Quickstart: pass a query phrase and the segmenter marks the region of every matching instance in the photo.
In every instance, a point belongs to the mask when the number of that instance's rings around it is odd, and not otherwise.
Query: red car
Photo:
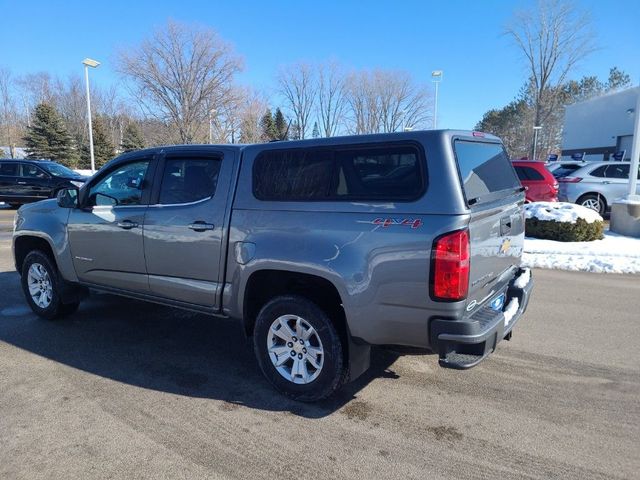
[[[545,201],[552,202],[558,201],[557,197],[558,193],[559,185],[556,179],[546,167],[544,163],[539,161],[525,160],[516,160],[511,161],[522,184],[526,189],[525,197],[527,202]]]

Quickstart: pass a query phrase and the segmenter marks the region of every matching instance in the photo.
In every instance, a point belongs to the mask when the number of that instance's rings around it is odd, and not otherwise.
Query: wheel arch
[[[20,273],[25,259],[30,252],[36,250],[40,250],[48,256],[56,268],[59,268],[57,260],[50,239],[40,236],[29,234],[27,235],[21,235],[14,238],[13,245],[14,263],[17,271]]]

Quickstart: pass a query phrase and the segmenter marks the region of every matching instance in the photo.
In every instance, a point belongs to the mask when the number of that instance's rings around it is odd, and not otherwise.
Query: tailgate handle
[[[503,235],[507,234],[511,231],[512,225],[512,221],[511,216],[507,217],[503,217],[500,221],[500,234]]]

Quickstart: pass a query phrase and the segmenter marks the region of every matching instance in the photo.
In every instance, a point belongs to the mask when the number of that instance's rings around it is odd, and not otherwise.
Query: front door
[[[226,206],[233,165],[233,154],[196,153],[193,149],[184,152],[167,154],[159,167],[162,171],[155,177],[161,179],[145,218],[144,233],[145,254],[151,294],[186,303],[209,307],[218,307],[221,284],[221,249]]]
[[[35,164],[25,163],[21,163],[20,175],[17,182],[19,191],[22,196],[28,197],[33,200],[49,198],[52,196],[51,175]]]
[[[145,293],[149,291],[145,262],[143,243],[143,224],[148,205],[151,181],[153,174],[155,160],[151,157],[145,157],[119,164],[95,178],[85,188],[81,197],[81,208],[73,209],[70,214],[68,228],[70,247],[76,272],[80,281],[92,284]]]

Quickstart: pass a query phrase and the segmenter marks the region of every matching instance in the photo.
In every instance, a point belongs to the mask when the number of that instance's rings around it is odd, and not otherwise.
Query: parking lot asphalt
[[[0,479],[177,478],[449,479],[453,478],[548,479],[638,479],[640,424],[640,327],[637,304],[640,293],[640,277],[535,270],[536,288],[528,311],[509,342],[503,342],[489,359],[470,371],[441,370],[433,354],[375,348],[370,372],[332,399],[313,406],[289,401],[274,392],[260,374],[249,345],[236,323],[108,295],[92,295],[74,316],[53,323],[41,320],[31,314],[24,301],[10,255],[10,233],[0,231]]]

